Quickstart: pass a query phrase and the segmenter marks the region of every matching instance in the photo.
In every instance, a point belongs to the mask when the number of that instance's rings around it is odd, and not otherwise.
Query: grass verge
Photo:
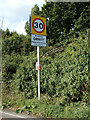
[[[3,109],[6,108],[12,109],[13,110],[17,112],[18,113],[24,113],[26,114],[35,116],[45,118],[90,118],[89,106],[86,103],[82,102],[73,102],[68,105],[67,104],[63,104],[60,98],[56,97],[58,98],[50,98],[49,96],[45,95],[41,95],[41,99],[39,101],[37,98],[31,99],[27,99],[21,95],[14,96],[10,95],[6,95],[1,99],[3,99],[2,106],[3,104]]]

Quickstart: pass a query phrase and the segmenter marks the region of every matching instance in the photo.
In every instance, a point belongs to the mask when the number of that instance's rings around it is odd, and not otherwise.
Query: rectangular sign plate
[[[34,46],[46,46],[46,36],[40,35],[31,34],[31,45]]]
[[[42,35],[46,36],[46,18],[41,17],[37,16],[31,16],[30,19],[30,28],[31,34]]]

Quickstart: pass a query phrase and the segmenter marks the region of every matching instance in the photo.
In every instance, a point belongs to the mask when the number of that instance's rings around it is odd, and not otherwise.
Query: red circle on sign
[[[44,31],[45,27],[45,25],[43,21],[41,20],[43,19],[37,18],[35,20],[34,18],[32,25],[34,30],[38,33],[42,33]],[[43,30],[41,31],[37,31],[34,27],[34,23],[36,20],[40,20],[43,24]]]

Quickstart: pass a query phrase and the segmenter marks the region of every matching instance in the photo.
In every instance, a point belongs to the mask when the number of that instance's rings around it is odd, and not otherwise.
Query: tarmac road
[[[1,111],[0,109],[0,120],[15,120],[14,118],[17,118],[17,120],[25,120],[26,117],[26,119],[27,120],[27,118],[30,118],[28,120],[34,120],[35,118],[36,117],[32,117],[28,115],[21,114],[17,114],[17,113],[10,110],[3,110]],[[6,119],[6,118],[7,118],[8,119]]]

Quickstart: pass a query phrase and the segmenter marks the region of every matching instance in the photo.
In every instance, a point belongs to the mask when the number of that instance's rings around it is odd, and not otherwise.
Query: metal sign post
[[[38,69],[38,98],[40,101],[40,69]],[[38,66],[40,66],[40,48],[41,47],[37,46],[37,58]]]

